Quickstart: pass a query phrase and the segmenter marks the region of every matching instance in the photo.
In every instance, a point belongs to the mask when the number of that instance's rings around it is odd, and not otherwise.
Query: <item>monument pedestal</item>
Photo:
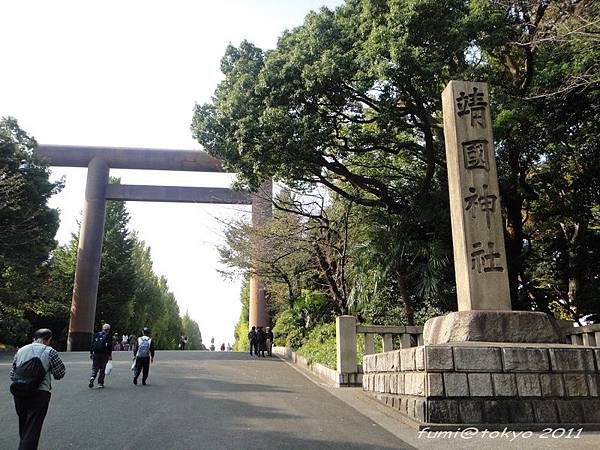
[[[420,429],[443,430],[463,429],[468,426],[492,429],[538,430],[549,427],[600,429],[600,371],[600,349],[562,344],[531,344],[476,342],[464,342],[422,346],[365,356],[363,363],[363,389],[385,404],[395,409],[405,417],[406,421]]]
[[[365,356],[363,363],[363,389],[380,401],[396,409],[412,424],[421,429],[442,430],[458,430],[469,426],[492,429],[538,430],[549,427],[600,429],[600,349],[596,348],[564,344],[562,336],[554,319],[545,313],[514,311],[459,311],[431,319],[424,325],[424,346]]]
[[[472,310],[452,312],[446,315],[433,318],[426,322],[424,328],[424,344],[440,344],[458,342],[492,342],[515,343],[552,343],[563,344],[564,340],[554,319],[545,313],[528,311],[503,311]]]

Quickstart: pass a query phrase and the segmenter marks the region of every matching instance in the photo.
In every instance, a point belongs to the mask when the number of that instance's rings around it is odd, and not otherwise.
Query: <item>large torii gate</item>
[[[271,202],[272,185],[270,181],[264,184],[257,193],[239,192],[224,188],[130,185],[108,184],[110,168],[210,172],[225,172],[218,160],[201,151],[77,146],[39,145],[36,152],[52,166],[73,167],[87,167],[87,181],[79,241],[67,345],[67,351],[88,351],[93,336],[104,227],[106,200],[203,203],[224,204],[252,204],[252,225],[259,225],[272,216]],[[269,321],[265,297],[264,284],[260,278],[253,275],[250,282],[249,326],[267,326]]]

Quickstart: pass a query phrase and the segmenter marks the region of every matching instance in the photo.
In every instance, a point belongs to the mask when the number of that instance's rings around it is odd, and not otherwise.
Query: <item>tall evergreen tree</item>
[[[58,212],[48,207],[48,199],[62,188],[62,182],[50,182],[48,166],[32,153],[36,145],[36,141],[20,129],[16,120],[12,118],[0,119],[0,342],[15,343],[23,343],[29,330],[30,324],[25,318],[25,314],[43,316],[52,313],[54,305],[46,303],[42,286],[47,273],[47,262],[50,252],[56,245],[54,237],[59,225]]]

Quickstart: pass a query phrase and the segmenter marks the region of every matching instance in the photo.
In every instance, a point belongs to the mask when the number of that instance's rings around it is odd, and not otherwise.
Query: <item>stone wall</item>
[[[376,398],[420,423],[441,424],[559,424],[600,423],[599,371],[600,363],[600,349],[585,348],[566,345],[469,343],[423,346],[365,356],[363,364],[363,389],[373,394]]]
[[[305,369],[310,371],[315,375],[327,383],[337,387],[350,386],[361,386],[363,373],[341,373],[337,371],[318,363],[310,364],[308,362],[304,357],[286,347],[273,347],[273,354],[277,355],[298,365]]]

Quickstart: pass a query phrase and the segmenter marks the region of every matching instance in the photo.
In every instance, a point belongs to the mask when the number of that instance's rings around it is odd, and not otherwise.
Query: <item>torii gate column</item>
[[[87,179],[83,217],[80,230],[75,277],[70,316],[69,330],[67,344],[67,351],[89,351],[94,328],[95,314],[99,279],[105,215],[106,195],[110,169],[108,165],[102,158],[94,157],[88,165]]]
[[[256,326],[269,326],[269,315],[267,310],[264,281],[257,275],[252,275],[250,281],[249,323],[249,327]],[[272,218],[272,180],[270,179],[263,183],[257,192],[252,195],[252,226],[260,226]],[[253,245],[260,245],[260,243],[256,243]]]

